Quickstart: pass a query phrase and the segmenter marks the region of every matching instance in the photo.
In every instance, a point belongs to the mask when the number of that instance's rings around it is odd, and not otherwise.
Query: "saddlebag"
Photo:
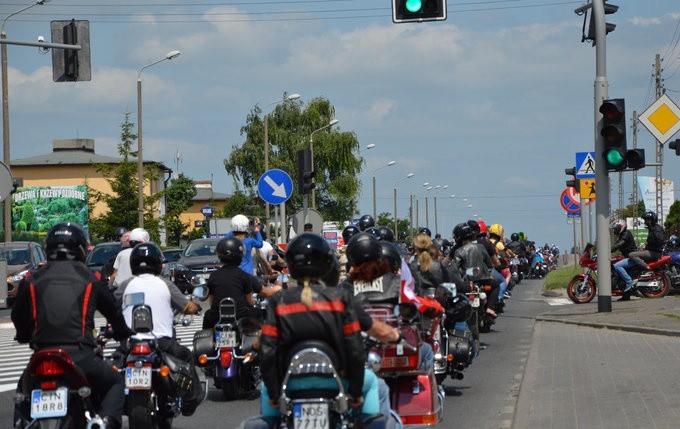
[[[461,365],[466,368],[472,361],[473,354],[472,341],[472,335],[470,331],[456,330],[450,331],[449,340],[449,352],[453,357],[456,365]]]
[[[210,356],[214,355],[215,351],[214,332],[212,328],[207,329],[203,329],[195,332],[193,340],[193,355],[196,360],[203,354]]]

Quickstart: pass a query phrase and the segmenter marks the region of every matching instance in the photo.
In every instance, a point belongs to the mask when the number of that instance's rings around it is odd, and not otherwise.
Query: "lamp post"
[[[269,170],[269,151],[268,128],[268,113],[265,113],[263,120],[263,133],[264,169],[263,173]],[[268,108],[273,105],[275,105],[289,101],[296,100],[300,98],[300,94],[296,93],[293,93],[280,100],[275,101],[268,104],[267,107]],[[266,230],[268,229],[270,213],[269,203],[265,203],[265,226]],[[285,219],[280,219],[281,224],[287,229],[287,225],[285,225]]]
[[[1,80],[2,93],[3,153],[3,161],[9,169],[10,167],[10,142],[9,119],[8,88],[7,53],[7,45],[3,43],[0,46],[2,81]],[[4,213],[3,217],[4,223],[4,233],[6,242],[12,242],[11,210],[12,206],[12,197],[8,195],[4,201]],[[0,31],[0,40],[5,41],[7,37],[5,30],[5,24],[10,18],[27,10],[37,5],[43,5],[51,0],[39,0],[34,3],[24,7],[8,15],[3,19]]]
[[[416,215],[416,220],[415,227],[418,228],[419,228],[419,201],[420,195],[418,194],[416,194],[416,211],[415,209]],[[424,182],[422,185],[422,187],[426,188],[430,186],[430,183],[428,182]]]
[[[396,161],[392,160],[387,163],[387,164],[377,168],[373,171],[372,183],[373,193],[373,216],[374,220],[377,219],[376,208],[376,172],[386,167],[392,166],[396,164]]]
[[[429,191],[436,189],[440,187],[440,185],[435,185],[437,186],[430,186],[426,188],[427,194],[426,193],[425,198],[426,206],[425,204],[426,212],[426,228],[430,229],[429,228],[429,203],[428,201]]]
[[[313,172],[315,169],[314,165],[313,148],[313,136],[315,133],[330,127],[339,123],[339,119],[332,119],[328,124],[313,131],[310,135],[309,142],[310,158]],[[316,208],[315,194],[315,190],[316,189],[312,188],[312,208]]]
[[[407,179],[414,177],[415,173],[408,173],[406,176],[400,179],[396,182],[395,183],[393,188],[394,206],[393,217],[394,215],[394,232],[395,238],[398,237],[398,230],[397,207],[397,184]]]
[[[435,191],[434,198],[434,210],[435,230],[435,236],[438,232],[438,226],[437,213],[438,215],[437,206],[437,196]],[[444,185],[440,187],[435,187],[435,189],[447,189],[449,185]]]
[[[138,129],[138,196],[138,223],[140,228],[144,228],[144,200],[143,189],[144,185],[143,166],[143,137],[142,114],[142,85],[141,74],[145,69],[164,61],[176,58],[181,54],[179,50],[172,50],[166,54],[166,56],[142,67],[138,73],[137,85]]]

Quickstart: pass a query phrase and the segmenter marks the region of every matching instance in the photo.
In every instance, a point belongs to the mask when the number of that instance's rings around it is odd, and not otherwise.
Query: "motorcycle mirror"
[[[205,278],[201,276],[197,275],[196,275],[192,277],[190,282],[192,286],[196,287],[198,286],[202,286],[207,284],[207,282]]]
[[[193,288],[192,295],[197,298],[202,299],[203,299],[207,296],[208,292],[208,288],[204,285],[198,285]]]

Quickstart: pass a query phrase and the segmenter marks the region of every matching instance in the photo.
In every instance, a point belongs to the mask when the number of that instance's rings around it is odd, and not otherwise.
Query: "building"
[[[206,218],[200,210],[207,205],[211,206],[217,214],[223,210],[224,204],[229,197],[226,193],[213,192],[212,181],[195,181],[195,185],[197,193],[192,200],[192,204],[185,212],[180,215],[180,222],[189,224],[189,230],[202,227],[203,222]]]

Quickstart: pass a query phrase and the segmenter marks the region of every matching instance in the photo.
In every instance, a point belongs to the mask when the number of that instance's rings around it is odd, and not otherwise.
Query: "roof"
[[[91,152],[80,150],[60,150],[43,155],[13,160],[10,161],[10,167],[25,166],[49,166],[72,165],[109,164],[118,164],[122,162],[124,158],[113,157],[101,155]],[[173,171],[163,164],[159,163],[161,170],[168,171]],[[146,165],[154,163],[155,161],[145,159],[144,164]],[[136,158],[129,159],[136,162]]]
[[[230,197],[228,194],[217,192],[212,191],[212,189],[203,188],[199,187],[195,187],[196,191],[197,191],[196,195],[192,199],[192,201],[226,201]]]

